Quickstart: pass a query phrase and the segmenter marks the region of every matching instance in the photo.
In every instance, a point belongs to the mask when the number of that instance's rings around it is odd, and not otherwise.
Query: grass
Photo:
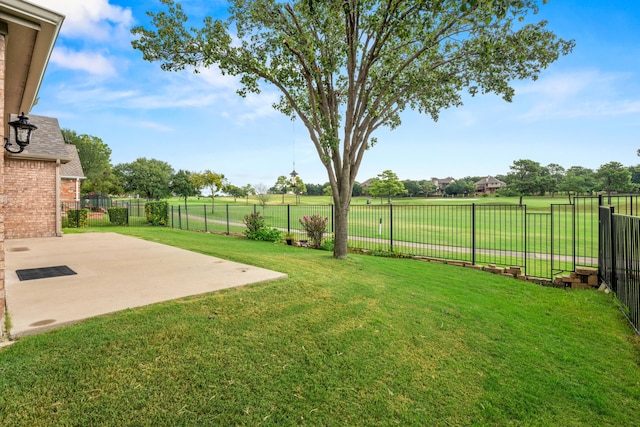
[[[201,233],[142,227],[109,229],[127,234],[288,273],[289,279],[178,300],[103,316],[37,336],[27,337],[0,351],[0,424],[18,426],[79,425],[524,425],[635,425],[640,407],[640,343],[609,295],[592,291],[568,291],[542,287],[486,273],[433,263],[355,255],[341,261],[332,259],[330,253]]]

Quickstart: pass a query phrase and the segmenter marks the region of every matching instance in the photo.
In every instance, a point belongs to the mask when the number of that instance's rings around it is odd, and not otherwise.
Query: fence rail
[[[348,246],[354,249],[438,258],[484,265],[519,266],[529,276],[549,279],[564,272],[573,271],[578,266],[597,266],[602,247],[598,243],[598,209],[604,205],[612,206],[619,212],[638,215],[638,196],[625,196],[615,195],[610,197],[575,197],[572,204],[552,204],[548,212],[530,211],[526,205],[485,204],[433,205],[352,205],[349,214]],[[318,214],[328,218],[328,233],[334,231],[334,214],[332,205],[231,205],[221,204],[195,205],[170,205],[169,226],[178,229],[226,233],[242,233],[246,228],[243,222],[244,215],[259,211],[270,226],[292,234],[298,239],[306,238],[298,219],[306,215]],[[64,214],[70,209],[89,208],[88,227],[112,225],[108,213],[110,207],[126,207],[128,214],[128,225],[146,225],[145,200],[111,201],[107,199],[62,206]]]
[[[598,269],[600,278],[616,295],[624,307],[623,311],[638,333],[640,333],[640,217],[634,217],[629,215],[615,214],[615,207],[600,207],[599,212],[600,224],[599,231],[600,253]]]

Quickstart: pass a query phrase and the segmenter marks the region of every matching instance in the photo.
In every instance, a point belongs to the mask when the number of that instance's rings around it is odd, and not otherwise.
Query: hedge
[[[109,217],[110,223],[114,225],[128,225],[128,209],[124,207],[112,207],[107,209]]]
[[[150,202],[146,203],[145,208],[145,212],[147,221],[152,225],[157,226],[167,226],[169,223],[169,215],[168,202],[164,201],[159,201],[157,202]]]

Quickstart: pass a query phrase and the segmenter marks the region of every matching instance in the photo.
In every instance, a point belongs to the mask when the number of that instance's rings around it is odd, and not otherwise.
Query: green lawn
[[[527,200],[526,209],[517,205],[518,198],[497,198],[397,199],[405,203],[365,205],[360,198],[352,204],[349,215],[349,246],[353,248],[385,251],[472,262],[471,247],[476,249],[475,262],[482,264],[490,264],[527,266],[527,274],[552,278],[551,268],[545,267],[550,262],[539,254],[567,255],[569,259],[555,259],[553,271],[573,270],[572,258],[575,252],[578,265],[592,265],[597,255],[597,204],[579,203],[575,209],[569,205],[556,205],[564,199],[539,197]],[[224,197],[218,203],[213,214],[210,205],[191,203],[185,213],[185,207],[173,205],[173,224],[175,228],[241,233],[244,229],[242,219],[246,214],[255,210],[262,214],[269,225],[284,230],[291,229],[298,238],[305,238],[296,219],[314,213],[332,218],[331,205],[321,203],[320,197],[311,197],[317,204],[306,203],[307,198],[302,198],[303,203],[296,205],[276,203],[264,207],[243,203],[224,204]],[[545,263],[534,268],[533,264]]]
[[[458,267],[407,260],[354,255],[343,261],[333,260],[330,253],[202,233],[145,227],[108,229],[288,273],[288,279],[164,303],[92,319],[45,334],[24,338],[0,352],[0,424],[13,426],[90,425],[363,425],[572,425],[635,425],[640,408],[640,342],[608,294],[592,291],[568,291],[549,288]]]

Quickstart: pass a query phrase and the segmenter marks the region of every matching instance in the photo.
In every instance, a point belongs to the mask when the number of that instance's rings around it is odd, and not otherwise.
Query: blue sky
[[[295,159],[295,168],[306,183],[324,183],[329,179],[300,121],[292,122],[270,107],[279,94],[267,86],[260,95],[244,99],[235,94],[238,80],[209,69],[197,75],[190,72],[172,73],[161,71],[158,64],[143,62],[140,52],[132,50],[130,27],[147,23],[146,10],[158,10],[158,0],[29,0],[67,15],[39,93],[39,101],[31,113],[59,118],[61,127],[99,137],[112,149],[112,164],[130,162],[142,156],[168,162],[175,170],[201,171],[207,168],[223,174],[235,185],[273,185],[279,175],[288,175]],[[515,82],[516,96],[511,104],[492,94],[465,99],[465,106],[443,111],[437,124],[428,117],[410,111],[403,114],[403,126],[393,131],[380,130],[377,135],[379,143],[366,153],[357,179],[361,182],[391,168],[402,180],[506,174],[515,159],[531,159],[542,164],[557,163],[564,167],[581,166],[594,169],[613,160],[628,166],[640,163],[635,151],[640,147],[640,4],[635,0],[551,0],[538,14],[559,37],[576,40],[576,49],[545,70],[538,81]],[[225,0],[187,0],[180,2],[190,15],[222,16],[228,6]]]

